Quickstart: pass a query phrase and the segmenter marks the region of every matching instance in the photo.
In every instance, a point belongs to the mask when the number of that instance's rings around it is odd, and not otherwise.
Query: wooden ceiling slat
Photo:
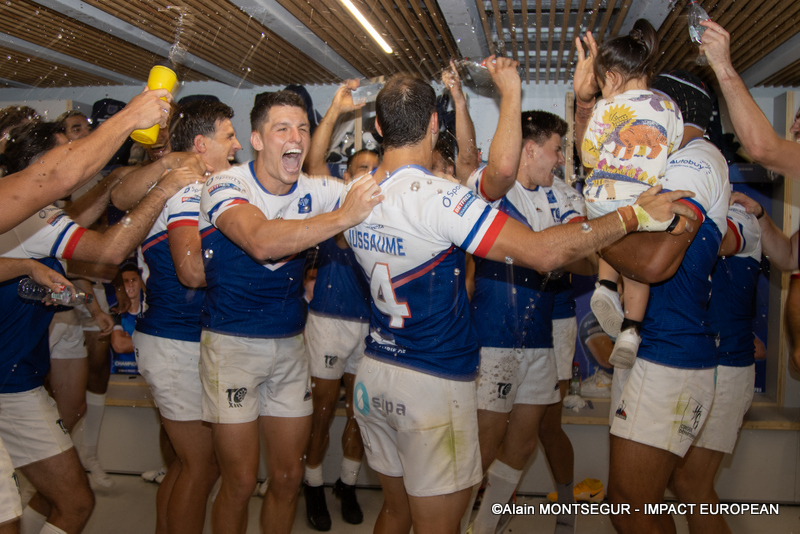
[[[4,47],[0,47],[0,77],[37,87],[69,87],[92,86],[111,86],[122,85],[116,82],[78,70],[63,66],[45,59],[36,57],[32,58],[23,53]]]
[[[326,16],[309,17],[302,9],[310,8],[309,2],[303,2],[298,5],[291,0],[278,0],[280,4],[299,20],[304,21],[307,27],[321,39],[326,42],[336,50],[338,54],[346,60],[362,73],[370,77],[378,74],[373,62],[368,61],[361,53],[353,48],[353,43],[335,31],[328,32],[328,28],[333,28],[330,19],[335,18],[330,10]],[[327,24],[327,28],[320,24],[320,19]]]
[[[434,52],[430,48],[428,42],[424,39],[420,41],[410,34],[408,23],[404,23],[401,15],[398,10],[394,9],[394,3],[388,0],[380,0],[380,4],[388,14],[393,24],[393,27],[386,26],[391,31],[398,48],[402,48],[402,42],[410,48],[396,50],[401,59],[404,51],[413,54],[413,62],[419,63],[425,60],[427,54],[432,56]],[[420,51],[420,46],[425,49]],[[428,66],[430,71],[430,65],[426,65]]]
[[[495,55],[496,53],[494,44],[491,37],[491,32],[488,21],[488,17],[482,0],[475,0],[479,15],[486,39],[490,54],[491,55]]]
[[[541,51],[541,31],[540,33],[542,14],[542,4],[543,0],[536,0],[536,59],[535,63],[536,75],[536,83],[538,84],[540,79]]]
[[[526,84],[530,84],[530,53],[528,33],[528,17],[527,0],[521,0],[523,35],[523,47],[525,62],[525,76]]]
[[[793,18],[781,25],[777,31],[768,34],[766,38],[762,40],[759,47],[755,47],[752,51],[738,60],[735,64],[737,69],[742,73],[762,58],[771,52],[783,42],[797,34],[798,30],[797,25],[800,21],[797,16]]]
[[[419,64],[420,59],[425,60],[425,55],[419,53],[419,49],[412,52],[408,49],[402,50],[403,43],[408,43],[410,46],[414,44],[414,39],[404,34],[400,29],[406,26],[399,20],[399,25],[395,23],[395,19],[398,15],[391,9],[391,5],[387,6],[384,2],[381,2],[382,6],[387,9],[390,18],[386,20],[385,26],[394,39],[395,45],[393,49],[398,58],[407,72],[415,72],[418,68],[412,65],[411,62]],[[373,12],[378,7],[373,0],[365,0]],[[414,55],[403,53],[407,50]]]
[[[617,36],[625,19],[630,8],[633,2],[632,0],[623,0],[622,6],[615,19],[614,25],[611,31],[610,37],[613,38]]]
[[[408,8],[405,3],[401,3],[396,4],[398,10],[416,39],[417,42],[421,43],[428,56],[422,55],[419,62],[424,64],[432,77],[435,73],[435,69],[428,58],[436,58],[436,52],[433,47],[433,44],[428,42],[425,36],[424,29],[421,29],[420,25],[414,14]],[[417,68],[410,70],[410,72],[419,72],[424,75],[417,66]],[[393,3],[388,2],[389,6]]]
[[[578,12],[573,31],[573,38],[571,41],[570,51],[568,57],[567,66],[564,73],[562,82],[568,82],[570,74],[572,70],[572,64],[575,56],[576,50],[575,42],[574,38],[580,36],[581,22],[582,22],[587,0],[580,0]]]
[[[756,37],[767,37],[774,32],[778,28],[772,28],[772,23],[781,11],[781,19],[786,11],[791,11],[791,4],[798,4],[792,0],[785,1],[778,4],[778,0],[772,0],[763,4],[752,18],[747,19],[740,27],[730,30],[731,33],[736,35],[736,41],[731,44],[731,58],[734,62],[743,55],[753,48],[752,41],[755,37],[758,45],[764,41]]]
[[[800,59],[762,81],[757,85],[762,86],[767,86],[784,85],[782,86],[790,85],[797,86],[798,77],[800,77]],[[787,84],[786,81],[794,81],[794,83]]]
[[[397,50],[392,54],[385,54],[379,46],[367,35],[365,30],[357,23],[350,13],[342,9],[338,6],[340,14],[340,20],[354,25],[353,28],[354,35],[358,35],[362,43],[363,49],[376,56],[376,60],[380,62],[385,60],[391,64],[391,68],[390,73],[402,72],[406,70],[423,75],[425,75],[418,65],[413,65],[404,54],[397,53]],[[375,13],[370,10],[363,9],[367,6],[360,0],[352,0],[377,31],[381,34],[382,24],[377,23]],[[377,69],[383,71],[386,69]]]
[[[442,24],[443,15],[442,14],[437,3],[432,0],[424,0],[429,18],[431,18],[437,31],[441,38],[449,54],[447,58],[443,57],[442,60],[444,63],[448,63],[450,58],[456,59],[460,57],[460,53],[455,45],[449,28],[446,24]]]
[[[445,48],[443,48],[439,40],[434,37],[436,33],[431,25],[428,17],[417,0],[408,0],[417,15],[417,17],[423,28],[424,32],[431,37],[431,41],[437,53],[436,55],[430,57],[428,61],[440,66],[442,61],[446,61],[449,57]],[[425,33],[420,37],[425,39]]]
[[[609,0],[606,4],[606,8],[598,33],[599,38],[604,40],[607,29],[614,9],[616,5],[617,0]]]
[[[800,2],[791,2],[788,6],[781,5],[777,7],[782,13],[779,21],[773,16],[764,19],[757,24],[753,24],[751,28],[745,32],[741,36],[737,35],[737,44],[731,47],[731,58],[734,65],[740,68],[752,57],[756,55],[762,50],[768,48],[770,44],[775,42],[780,36],[788,31],[795,30],[790,35],[797,31],[795,15],[800,11]]]
[[[561,27],[561,36],[557,59],[556,70],[554,78],[554,82],[557,82],[560,77],[561,68],[567,32],[567,29],[569,25],[569,17],[571,9],[571,0],[566,0]],[[570,70],[567,64],[566,71]]]
[[[513,0],[506,0],[506,11],[509,24],[509,29],[512,47],[511,59],[519,62],[519,51],[516,36],[516,27],[515,12],[513,8]]]
[[[491,0],[492,9],[496,32],[499,51],[498,55],[506,57],[507,55],[505,44],[505,31],[502,19],[502,14],[499,8],[498,0]]]
[[[545,76],[545,84],[548,84],[550,77],[550,66],[552,57],[555,22],[555,16],[557,4],[557,0],[551,0],[549,16],[549,20],[548,43],[546,55],[547,54]]]
[[[690,52],[689,48],[692,46],[689,39],[685,9],[686,1],[679,8],[677,7],[666,19],[659,32],[660,35],[667,34],[662,37],[660,45],[661,53],[661,57],[656,63],[654,71],[659,72],[665,70],[670,70],[675,67],[671,63],[672,59],[675,55],[680,53],[679,57],[686,57]],[[665,67],[669,64],[669,69]]]

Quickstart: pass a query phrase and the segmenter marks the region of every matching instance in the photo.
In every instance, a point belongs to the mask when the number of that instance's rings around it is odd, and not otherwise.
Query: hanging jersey
[[[552,348],[552,318],[554,293],[544,291],[545,278],[534,270],[475,257],[475,290],[470,305],[472,318],[482,347],[515,348]],[[493,207],[537,232],[555,225],[547,192],[543,186],[528,190],[517,181],[502,199],[490,202]],[[467,185],[487,200],[482,193],[483,167],[475,171],[468,180]]]
[[[153,336],[192,342],[200,342],[200,316],[206,292],[202,289],[188,288],[179,283],[169,246],[168,231],[183,226],[197,228],[202,185],[192,183],[169,199],[165,209],[161,212],[145,240],[139,248],[140,263],[143,267],[142,278],[148,289],[148,308],[136,322],[136,330]]]
[[[313,298],[308,308],[318,314],[355,321],[365,322],[369,321],[370,313],[369,286],[351,248],[340,248],[335,238],[331,238],[319,244],[318,258],[319,263]]]
[[[717,363],[716,335],[711,331],[708,307],[711,290],[710,276],[716,262],[721,240],[727,228],[726,222],[730,192],[726,161],[717,149],[705,139],[695,139],[671,156],[663,182],[664,188],[670,190],[686,189],[696,193],[694,198],[681,200],[696,212],[699,229],[675,275],[666,281],[650,285],[650,296],[641,331],[642,340],[637,357],[667,366],[702,369],[715,367]]]
[[[369,281],[372,300],[371,332],[367,339],[367,354],[374,358],[429,374],[456,380],[474,380],[479,369],[479,344],[470,319],[464,280],[465,251],[480,257],[488,253],[508,216],[491,208],[468,189],[433,175],[420,166],[407,166],[397,170],[380,184],[384,199],[362,223],[347,231],[345,235]]]
[[[48,327],[57,308],[21,298],[17,294],[17,287],[23,276],[0,283],[0,357],[0,393],[14,393],[31,390],[42,385],[49,368]],[[4,234],[0,235],[0,257],[35,259],[60,273],[65,273],[58,259],[70,259],[85,229],[78,226],[63,211],[51,205],[41,210]]]
[[[756,312],[755,297],[760,270],[761,250],[761,233],[759,224],[755,216],[749,213],[738,203],[729,207],[727,223],[729,232],[736,237],[736,254],[727,257],[719,258],[712,276],[712,288],[710,308],[712,330],[719,336],[719,365],[743,367],[754,364],[754,336],[753,323]]]
[[[595,106],[581,146],[583,164],[593,169],[587,179],[584,194],[587,202],[610,200],[634,200],[646,189],[657,184],[664,173],[669,155],[680,146],[683,135],[683,120],[679,107],[666,95],[645,90],[629,90],[608,100],[600,99]]]
[[[200,206],[200,229],[204,254],[207,286],[205,303],[201,318],[202,327],[221,334],[249,337],[275,338],[290,337],[301,333],[304,325],[303,308],[303,272],[305,253],[294,254],[278,260],[262,262],[255,260],[220,232],[215,225],[218,217],[233,206],[249,203],[261,210],[268,219],[304,219],[336,209],[344,186],[342,182],[328,177],[310,177],[302,174],[286,195],[274,195],[268,192],[255,177],[253,161],[233,168],[210,178],[203,189]]]

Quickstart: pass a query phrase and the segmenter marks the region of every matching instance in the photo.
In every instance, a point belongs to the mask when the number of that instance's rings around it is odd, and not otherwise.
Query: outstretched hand
[[[349,228],[360,223],[368,217],[374,207],[378,205],[384,198],[378,185],[374,178],[371,174],[365,174],[351,182],[348,187],[345,199],[340,209]]]
[[[710,20],[700,22],[706,29],[702,37],[702,44],[699,46],[701,53],[704,53],[712,69],[719,75],[722,69],[732,68],[732,64],[730,54],[730,34],[719,24]]]
[[[573,87],[576,98],[584,102],[592,101],[599,88],[594,73],[594,60],[597,56],[598,52],[598,48],[591,32],[589,30],[583,38],[586,47],[585,49],[580,37],[576,37],[575,41],[577,52],[577,62],[574,73],[573,82]]]
[[[518,69],[520,62],[504,57],[489,56],[483,63],[489,72],[496,87],[501,96],[512,94],[512,91],[521,91],[521,81]]]

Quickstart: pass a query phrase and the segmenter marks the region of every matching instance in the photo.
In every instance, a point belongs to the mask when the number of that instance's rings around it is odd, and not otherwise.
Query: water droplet
[[[212,249],[206,249],[204,252],[204,256],[206,259],[210,259],[212,258],[214,253]]]
[[[120,222],[125,227],[130,227],[132,223],[131,218],[128,216],[126,216],[122,218]]]
[[[418,191],[420,187],[420,186],[419,182],[416,181],[411,184],[411,190],[414,191]]]
[[[432,184],[432,180],[430,179],[428,179],[427,182],[428,185]]]
[[[508,256],[506,256],[505,259],[505,263],[510,265],[514,263],[514,259],[512,257]]]
[[[581,224],[581,228],[582,232],[587,233],[592,231],[592,227],[586,222],[584,222]]]
[[[460,270],[459,268],[455,268],[454,270],[454,274],[455,276],[459,276],[461,271]]]

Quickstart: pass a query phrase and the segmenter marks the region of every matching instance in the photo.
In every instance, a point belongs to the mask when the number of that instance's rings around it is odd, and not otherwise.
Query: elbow
[[[184,287],[191,288],[201,288],[206,286],[206,281],[204,271],[199,272],[185,273],[178,272],[177,275],[179,281]]]

